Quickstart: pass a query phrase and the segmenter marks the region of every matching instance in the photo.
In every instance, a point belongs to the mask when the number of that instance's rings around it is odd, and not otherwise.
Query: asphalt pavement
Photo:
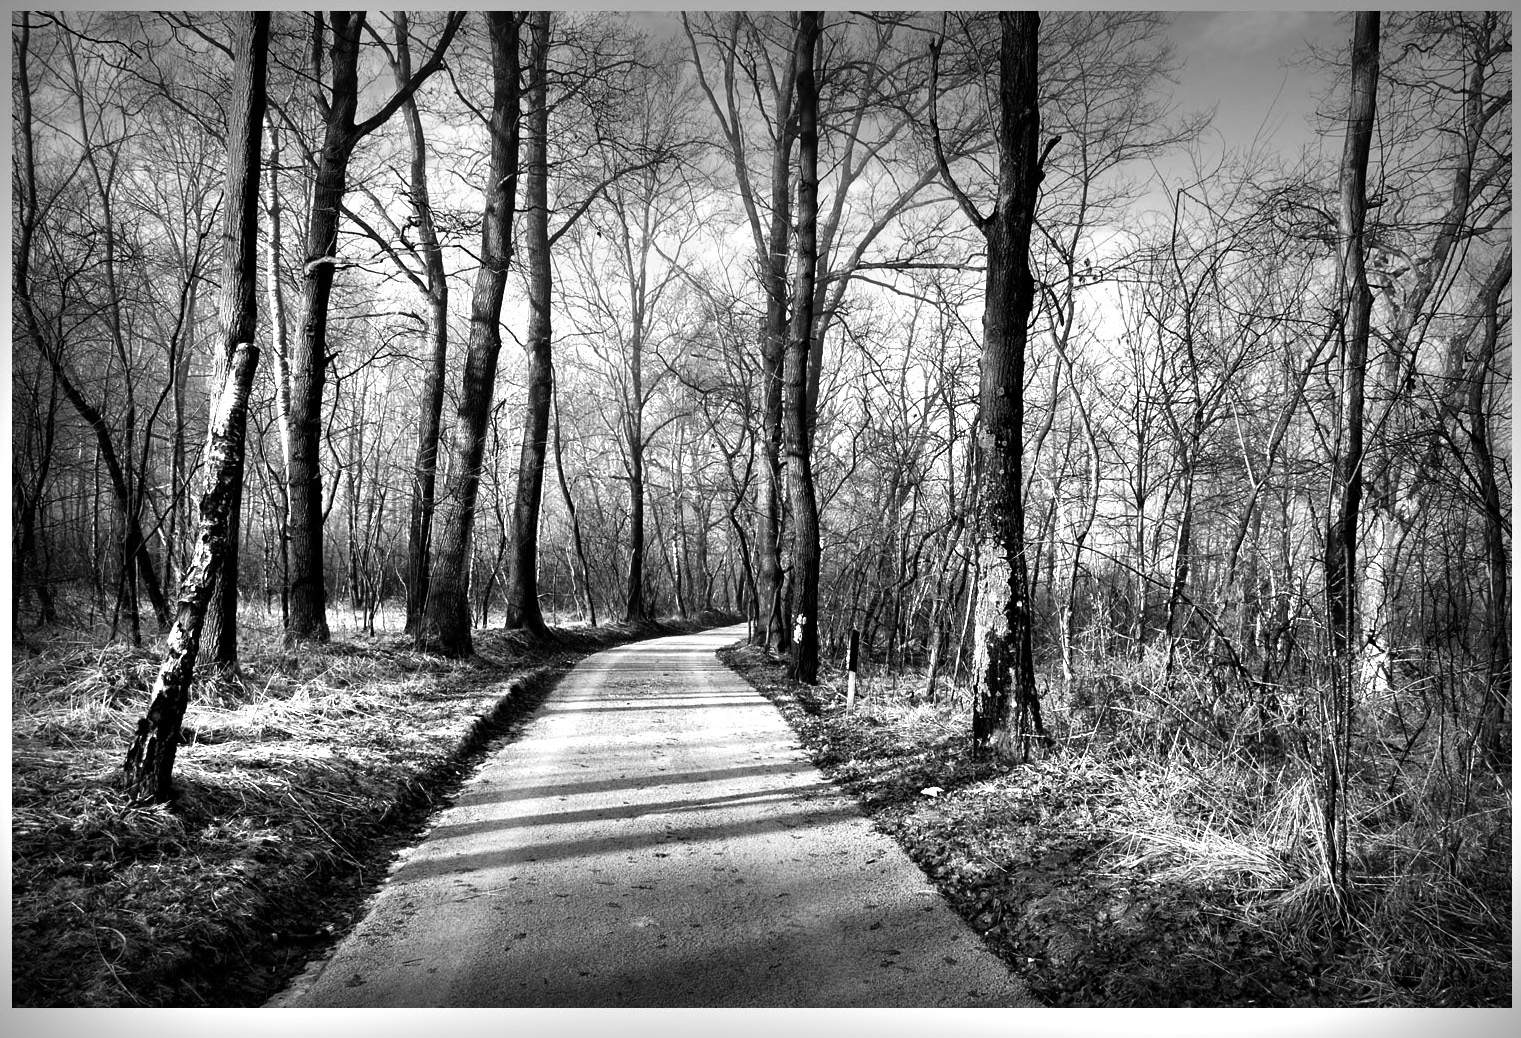
[[[743,634],[742,627],[640,642],[590,656],[560,682],[524,733],[489,757],[419,843],[402,853],[355,931],[268,1004],[295,1007],[986,1007],[1034,1005],[1026,989],[979,940],[891,839],[875,831],[852,802],[811,765],[790,728],[772,705],[714,655]]]

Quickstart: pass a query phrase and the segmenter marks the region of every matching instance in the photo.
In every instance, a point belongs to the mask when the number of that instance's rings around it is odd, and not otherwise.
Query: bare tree
[[[1359,510],[1363,491],[1365,385],[1372,297],[1365,266],[1366,176],[1373,129],[1379,58],[1379,13],[1360,12],[1356,15],[1351,54],[1352,77],[1345,144],[1341,160],[1338,235],[1340,247],[1339,294],[1346,310],[1339,360],[1341,394],[1337,408],[1332,487],[1324,561],[1328,619],[1335,665],[1328,713],[1331,721],[1324,752],[1324,854],[1337,894],[1345,893],[1347,878],[1347,800],[1341,788],[1348,772],[1351,741],[1354,661],[1361,647],[1357,599],[1357,548]]]
[[[553,385],[548,176],[549,114],[548,67],[551,25],[549,11],[529,15],[527,134],[524,161],[524,235],[529,311],[526,350],[528,354],[528,400],[520,453],[506,588],[506,626],[542,635],[546,631],[538,595],[539,522]]]
[[[485,16],[490,41],[493,87],[489,121],[490,157],[482,225],[481,259],[472,295],[470,336],[456,417],[457,459],[441,500],[429,581],[430,591],[416,638],[420,646],[448,655],[465,656],[474,651],[468,601],[470,558],[478,495],[501,340],[500,319],[509,268],[519,166],[521,78],[519,44],[522,15],[489,11]]]
[[[139,722],[124,763],[127,790],[135,803],[162,802],[172,796],[172,771],[206,613],[214,585],[232,547],[231,525],[239,495],[247,405],[260,352],[256,342],[258,185],[265,89],[269,12],[232,14],[233,49],[236,56],[227,135],[228,167],[223,209],[224,248],[220,320],[227,364],[213,414],[205,489],[200,500],[198,538],[192,562],[182,581],[177,609],[147,713]]]
[[[444,55],[464,16],[451,13],[430,58],[368,118],[358,123],[360,39],[367,16],[362,12],[315,13],[311,46],[320,82],[321,51],[330,46],[331,84],[325,93],[319,86],[317,104],[324,118],[324,135],[317,162],[306,233],[306,254],[299,330],[290,359],[292,444],[288,476],[290,511],[290,613],[286,631],[291,638],[328,640],[323,544],[324,509],[320,461],[323,396],[330,357],[327,331],[330,301],[335,275],[339,226],[350,158],[360,141],[386,123],[425,80],[442,67]]]
[[[820,14],[806,11],[800,15],[795,44],[796,96],[798,154],[797,245],[791,320],[784,363],[785,407],[785,441],[789,491],[793,513],[794,625],[789,673],[794,679],[811,684],[817,682],[819,643],[819,519],[812,472],[808,394],[808,374],[815,336],[814,293],[818,264],[818,91],[814,62],[821,26]]]
[[[979,409],[980,494],[976,525],[980,578],[976,626],[976,681],[972,722],[974,747],[1009,749],[1016,738],[1023,744],[1030,734],[1046,739],[1035,682],[1024,526],[1022,459],[1024,443],[1024,371],[1029,317],[1034,305],[1034,281],[1030,267],[1030,239],[1044,159],[1056,142],[1053,138],[1038,154],[1039,116],[1037,99],[1039,16],[1032,12],[999,12],[1000,37],[996,139],[999,158],[998,191],[992,214],[982,216],[956,181],[946,161],[931,106],[931,126],[942,176],[971,222],[985,236],[988,251]],[[931,95],[936,89],[939,43],[932,48]]]

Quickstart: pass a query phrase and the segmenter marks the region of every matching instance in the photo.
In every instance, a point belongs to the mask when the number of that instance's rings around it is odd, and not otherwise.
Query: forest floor
[[[894,837],[978,934],[1047,1005],[1103,1007],[1507,1006],[1511,1004],[1511,843],[1508,781],[1488,793],[1488,805],[1449,825],[1446,853],[1428,853],[1431,833],[1411,820],[1362,831],[1354,885],[1358,903],[1350,921],[1337,921],[1314,849],[1314,798],[1310,784],[1280,773],[1269,791],[1257,769],[1231,758],[1208,764],[1179,753],[1164,757],[1058,750],[1023,763],[971,756],[967,709],[912,702],[919,686],[911,680],[870,682],[847,714],[842,674],[827,675],[819,686],[789,682],[783,663],[748,645],[719,654],[780,708],[821,770],[853,794],[880,830]]]
[[[1292,769],[1171,753],[1079,750],[1075,739],[1027,764],[970,757],[964,707],[914,702],[912,682],[869,681],[849,715],[838,673],[817,687],[795,687],[767,654],[746,646],[721,655],[778,705],[820,767],[853,795],[880,830],[895,837],[987,944],[1050,1006],[1501,1006],[1511,1004],[1511,817],[1508,773],[1466,797],[1464,811],[1433,820],[1412,794],[1392,797],[1370,782],[1375,805],[1360,814],[1352,922],[1337,922],[1318,861],[1313,783]],[[709,617],[679,625],[560,628],[551,646],[495,631],[477,632],[477,659],[456,662],[417,654],[401,636],[337,633],[331,646],[284,650],[274,629],[245,626],[242,681],[194,697],[177,767],[180,796],[173,807],[128,811],[117,779],[129,732],[145,707],[158,653],[62,632],[32,632],[12,649],[12,952],[14,1006],[258,1006],[350,927],[389,864],[491,746],[519,732],[561,672],[589,653],[627,641],[713,626],[733,619]]]
[[[627,642],[732,623],[733,617],[710,615],[692,621],[555,628],[553,641],[540,645],[499,630],[476,631],[476,658],[459,662],[416,653],[399,633],[374,637],[337,631],[331,645],[282,649],[276,630],[245,620],[240,681],[209,690],[199,682],[183,726],[176,767],[178,798],[173,805],[130,811],[119,783],[123,755],[160,660],[156,645],[137,649],[76,633],[28,631],[26,644],[12,644],[12,998],[15,1006],[258,1006],[350,927],[391,860],[489,749],[519,731],[559,676],[591,652]]]

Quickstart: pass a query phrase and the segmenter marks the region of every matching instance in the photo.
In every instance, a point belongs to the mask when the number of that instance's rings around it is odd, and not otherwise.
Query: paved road
[[[1012,1006],[1033,1004],[1023,987],[954,914],[895,843],[877,832],[809,762],[775,708],[713,655],[743,632],[731,629],[637,643],[591,656],[564,678],[521,738],[490,757],[420,843],[402,855],[362,922],[325,962],[314,965],[271,1006],[672,1006]]]

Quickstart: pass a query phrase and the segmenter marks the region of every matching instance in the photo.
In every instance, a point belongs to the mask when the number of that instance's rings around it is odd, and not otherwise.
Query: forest
[[[1511,847],[1511,17],[1503,10],[1350,14],[1290,56],[1319,93],[1294,141],[1221,148],[1208,99],[1182,98],[1171,14],[1079,10],[1055,12],[822,12],[12,13],[12,651],[18,898],[65,898],[21,882],[21,861],[85,838],[56,795],[68,783],[102,831],[172,814],[209,785],[182,733],[210,711],[233,712],[322,663],[458,676],[508,650],[547,651],[579,632],[654,622],[747,622],[741,665],[807,706],[799,723],[848,726],[858,714],[902,733],[934,721],[949,768],[1062,778],[1077,759],[1151,777],[1188,774],[1187,813],[1209,836],[1134,837],[1129,850],[1177,879],[1212,847],[1237,912],[1363,950],[1336,998],[1391,1004],[1509,1004]],[[841,690],[853,642],[864,684],[847,715]],[[1396,946],[1444,949],[1412,966]]]

